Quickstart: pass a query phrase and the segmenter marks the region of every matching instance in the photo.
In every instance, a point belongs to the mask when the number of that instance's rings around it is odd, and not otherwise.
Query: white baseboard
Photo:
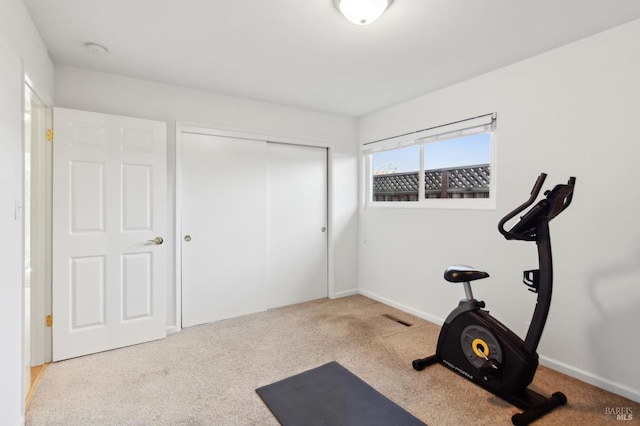
[[[357,289],[353,289],[351,290],[343,291],[335,293],[333,295],[332,299],[336,299],[344,297],[352,296],[360,293],[359,292]]]
[[[398,309],[441,326],[444,322],[444,319],[433,316],[424,312],[399,303],[381,296],[375,293],[370,292],[365,290],[359,290],[358,293],[362,295]]]
[[[632,388],[599,376],[592,373],[551,358],[541,355],[539,355],[540,364],[551,369],[562,373],[597,387],[629,399],[636,402],[640,402],[640,390]]]
[[[539,354],[540,364],[544,366],[605,390],[624,397],[636,402],[640,402],[640,390],[631,388],[625,385],[620,384],[581,369],[545,356]],[[444,319],[438,318],[424,312],[396,302],[380,295],[364,290],[359,290],[358,293],[362,295],[370,298],[436,324],[441,326],[444,322]]]
[[[176,333],[180,331],[180,330],[177,326],[173,325],[171,326],[167,326],[166,329],[166,334],[168,335]]]

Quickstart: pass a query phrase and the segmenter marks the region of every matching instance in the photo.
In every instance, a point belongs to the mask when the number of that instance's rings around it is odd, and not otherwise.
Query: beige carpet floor
[[[42,376],[27,413],[27,425],[278,425],[276,420],[255,392],[256,388],[335,360],[392,400],[431,426],[446,425],[508,425],[517,409],[439,365],[418,373],[411,368],[411,360],[434,353],[439,330],[437,326],[362,296],[354,296],[335,300],[323,299],[186,329],[162,340],[51,364]],[[541,425],[612,425],[620,423],[609,412],[611,408],[631,408],[634,418],[629,424],[638,424],[640,405],[541,366],[534,380],[532,388],[548,395],[555,391],[564,391],[570,402],[535,423]],[[412,324],[408,327],[386,318],[385,313]]]

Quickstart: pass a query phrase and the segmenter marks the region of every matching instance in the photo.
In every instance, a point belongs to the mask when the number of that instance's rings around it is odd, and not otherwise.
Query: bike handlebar
[[[531,241],[536,240],[536,227],[543,221],[549,222],[567,208],[571,204],[576,177],[570,177],[567,184],[561,184],[557,185],[551,190],[544,192],[545,198],[541,199],[538,203],[527,211],[514,226],[507,231],[504,227],[506,223],[515,216],[529,207],[535,201],[539,194],[542,186],[547,175],[542,172],[537,179],[531,192],[530,198],[525,202],[503,217],[498,224],[498,228],[501,234],[507,239],[513,239]]]
[[[517,237],[514,234],[504,229],[504,224],[531,205],[535,201],[539,194],[543,184],[547,176],[547,173],[541,173],[538,177],[536,181],[530,194],[530,198],[526,201],[517,207],[501,219],[498,225],[498,229],[500,233],[508,239],[513,239]]]

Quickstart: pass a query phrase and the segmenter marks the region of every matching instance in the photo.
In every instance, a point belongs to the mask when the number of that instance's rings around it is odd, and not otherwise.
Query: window
[[[494,151],[496,118],[494,113],[428,129],[364,145],[364,156],[367,166],[367,205],[380,206],[467,208],[495,208],[494,183]]]

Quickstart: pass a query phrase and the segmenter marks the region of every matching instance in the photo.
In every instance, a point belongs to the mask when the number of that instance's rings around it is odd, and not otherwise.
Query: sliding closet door
[[[194,133],[182,132],[180,137],[181,251],[182,326],[186,327],[261,311],[275,307],[327,297],[328,287],[327,234],[327,149],[323,148],[286,144]]]
[[[277,307],[327,297],[327,148],[274,143],[268,143],[269,158],[267,179],[268,195],[268,260],[267,264],[268,276],[269,307]]]
[[[181,142],[182,252],[182,325],[185,327],[242,315],[267,309],[266,274],[266,184],[267,142],[198,134],[182,133]]]

